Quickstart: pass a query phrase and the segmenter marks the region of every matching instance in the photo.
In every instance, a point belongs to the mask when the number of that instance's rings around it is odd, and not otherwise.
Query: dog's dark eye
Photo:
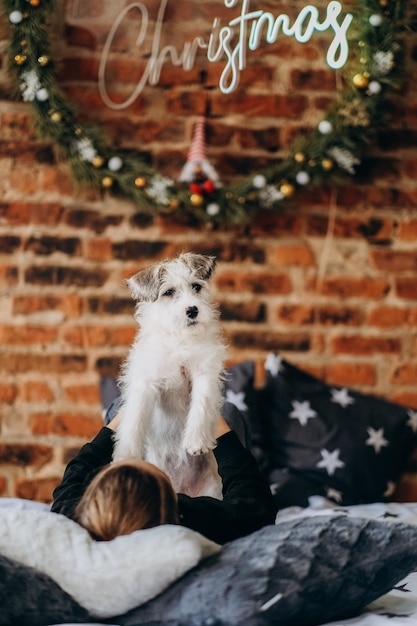
[[[167,289],[162,295],[166,297],[172,297],[174,295],[175,291],[175,290],[171,288],[172,289]]]
[[[195,293],[199,293],[201,291],[202,287],[202,285],[198,283],[193,283],[192,285],[192,289]]]

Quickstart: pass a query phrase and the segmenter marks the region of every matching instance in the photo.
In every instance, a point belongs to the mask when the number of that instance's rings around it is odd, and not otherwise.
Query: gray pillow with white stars
[[[329,385],[305,372],[276,355],[270,354],[266,362],[267,378],[263,400],[270,460],[269,479],[274,489],[279,508],[294,505],[306,506],[311,495],[322,495],[342,505],[389,501],[413,451],[417,444],[417,411],[380,398],[357,392],[347,388]]]

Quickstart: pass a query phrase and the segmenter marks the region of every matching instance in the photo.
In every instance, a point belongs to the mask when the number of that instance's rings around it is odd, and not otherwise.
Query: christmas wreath
[[[30,102],[39,134],[53,142],[70,163],[74,179],[80,184],[91,185],[128,198],[156,213],[175,212],[190,214],[199,221],[224,225],[249,222],[259,209],[279,210],[300,189],[325,183],[331,186],[348,176],[354,175],[366,149],[386,121],[385,108],[391,91],[400,85],[404,61],[401,40],[405,29],[404,0],[357,0],[358,10],[354,16],[350,46],[353,56],[344,68],[343,89],[338,92],[336,101],[316,128],[297,138],[286,157],[273,163],[267,170],[256,173],[228,186],[220,186],[213,168],[203,168],[197,160],[191,172],[185,167],[179,181],[175,182],[157,172],[132,151],[116,153],[103,139],[98,127],[78,123],[73,103],[69,103],[56,81],[56,63],[51,48],[50,23],[49,18],[58,4],[52,0],[3,0],[3,10],[10,28],[10,40],[7,48],[9,72],[24,101]],[[204,161],[204,153],[196,156]]]

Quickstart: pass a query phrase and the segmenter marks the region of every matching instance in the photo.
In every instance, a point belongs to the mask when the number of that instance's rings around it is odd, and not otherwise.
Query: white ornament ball
[[[377,81],[371,81],[368,86],[368,93],[373,94],[371,95],[376,95],[380,93],[382,88],[380,83]]]
[[[211,203],[207,205],[206,210],[206,211],[209,216],[215,216],[219,214],[220,210],[220,208],[218,204],[216,203]]]
[[[9,19],[12,24],[18,24],[22,21],[23,17],[23,15],[20,11],[16,10],[14,11],[12,11],[9,16]]]
[[[327,120],[324,120],[320,122],[318,126],[318,129],[320,133],[326,135],[330,133],[333,129],[333,127],[331,123]]]
[[[369,22],[372,26],[377,27],[381,25],[383,20],[381,16],[377,14],[374,14],[369,17]]]
[[[49,94],[46,88],[40,88],[36,93],[36,99],[40,102],[44,102],[48,100],[49,96]]]
[[[304,171],[301,171],[297,173],[296,178],[296,182],[301,185],[305,185],[309,183],[310,179],[310,177],[308,173]]]
[[[108,167],[110,170],[115,172],[121,169],[123,162],[121,158],[120,157],[115,156],[111,158],[110,158],[108,162]]]
[[[256,175],[253,179],[253,184],[255,188],[260,189],[264,188],[267,182],[265,176],[261,175]]]

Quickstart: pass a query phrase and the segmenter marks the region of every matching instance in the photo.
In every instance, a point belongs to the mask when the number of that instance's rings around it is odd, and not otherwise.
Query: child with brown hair
[[[66,468],[62,482],[55,490],[52,511],[63,514],[77,521],[88,530],[94,538],[106,540],[144,528],[169,523],[178,523],[199,532],[215,542],[222,544],[255,531],[275,521],[276,507],[268,484],[259,471],[256,461],[223,418],[219,419],[216,435],[217,446],[214,450],[223,487],[223,500],[206,496],[192,497],[181,493],[175,494],[169,479],[163,472],[148,462],[134,460],[111,463],[114,444],[114,432],[117,428],[119,419],[117,414],[97,435],[92,441],[84,446]],[[230,413],[230,404],[225,413]],[[232,412],[238,413],[234,406]]]

